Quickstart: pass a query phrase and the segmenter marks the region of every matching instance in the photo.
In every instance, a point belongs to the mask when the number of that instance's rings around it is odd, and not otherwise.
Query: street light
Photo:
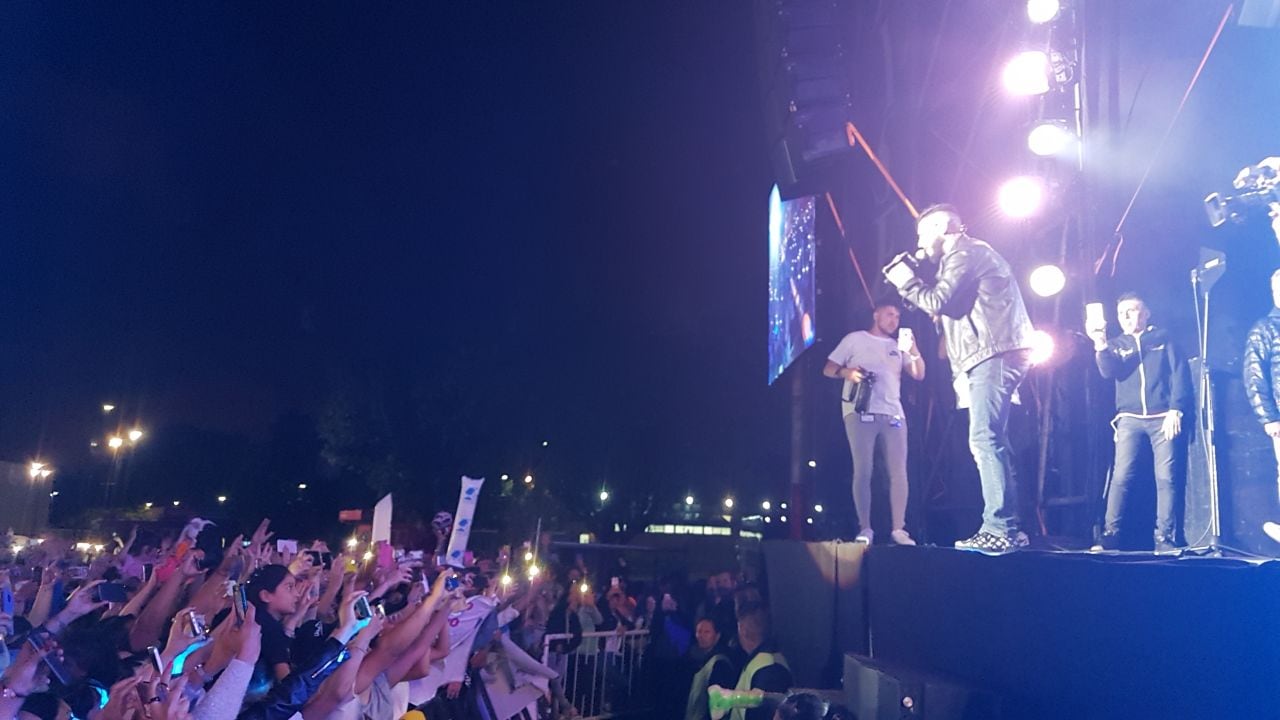
[[[139,429],[135,428],[128,432],[128,438],[130,442],[135,444],[144,436],[144,432]]]

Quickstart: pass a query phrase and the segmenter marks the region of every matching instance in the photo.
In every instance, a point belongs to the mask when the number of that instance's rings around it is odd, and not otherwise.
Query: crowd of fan
[[[793,682],[785,661],[770,640],[767,612],[755,587],[739,587],[730,572],[711,577],[703,588],[667,580],[650,586],[630,581],[624,564],[593,574],[579,556],[565,563],[543,544],[541,573],[511,572],[510,550],[461,570],[436,568],[430,548],[398,554],[393,562],[331,552],[321,540],[300,547],[274,542],[266,519],[252,535],[212,546],[196,520],[173,538],[137,538],[137,532],[96,554],[55,539],[10,550],[0,558],[0,670],[0,720],[292,720],[459,720],[463,718],[576,717],[594,678],[605,678],[613,703],[637,694],[655,718],[707,718],[710,687],[785,693]],[[753,710],[732,710],[737,720],[821,719],[826,705],[811,696],[800,695]]]

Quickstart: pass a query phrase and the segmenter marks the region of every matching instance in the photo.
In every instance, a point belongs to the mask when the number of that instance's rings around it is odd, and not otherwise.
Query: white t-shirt
[[[911,361],[906,353],[899,351],[896,339],[878,337],[867,331],[855,331],[845,336],[827,358],[844,368],[860,367],[875,374],[867,412],[902,417],[904,414],[900,398],[902,368]],[[853,383],[845,379],[842,390],[842,399],[852,398]],[[853,402],[842,400],[842,416],[854,415]]]

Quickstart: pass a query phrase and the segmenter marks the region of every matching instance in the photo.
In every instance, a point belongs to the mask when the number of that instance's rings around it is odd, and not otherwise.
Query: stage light
[[[297,485],[297,489],[301,490],[305,490],[308,487],[306,483],[300,483]]]
[[[1042,181],[1037,178],[1026,176],[1019,176],[1007,181],[999,188],[997,198],[998,205],[1002,212],[1012,218],[1025,218],[1035,214],[1043,203],[1044,195],[1044,186]]]
[[[812,524],[814,523],[814,519],[811,517],[807,518],[806,517],[807,524]]]
[[[154,506],[152,502],[148,502],[144,503],[144,509],[150,509]]]
[[[1051,297],[1058,294],[1064,289],[1066,282],[1066,277],[1062,269],[1055,265],[1047,264],[1036,268],[1029,274],[1029,284],[1032,291],[1040,297]]]
[[[766,500],[761,503],[762,510],[766,511],[770,511],[772,506],[770,501]]]
[[[808,467],[812,468],[816,468],[817,464],[816,460],[809,460],[808,463]]]
[[[534,557],[532,551],[525,551],[524,558],[525,562],[531,562]]]
[[[59,491],[53,491],[49,493],[50,497],[56,497],[59,495]]]
[[[820,504],[816,504],[814,507],[815,512],[820,513],[824,512],[823,511],[823,506]]]
[[[1028,17],[1031,22],[1037,24],[1042,24],[1047,23],[1055,19],[1059,14],[1061,10],[1061,4],[1060,0],[1028,0],[1026,8]]]
[[[109,413],[115,410],[116,406],[112,404],[102,404],[102,411],[105,413]]]
[[[732,509],[734,505],[734,501],[732,497],[726,497],[723,502],[724,507],[728,509]]]
[[[685,496],[685,502],[686,506],[692,506],[694,503],[694,497],[690,495]]]
[[[45,466],[44,463],[32,461],[29,466],[29,474],[32,479],[36,478],[40,476]]]
[[[228,496],[222,495],[218,496],[217,497],[217,502],[221,504],[226,502]]]
[[[1013,95],[1026,96],[1043,94],[1049,91],[1052,72],[1049,56],[1044,51],[1024,51],[1009,61],[1002,74],[1002,81],[1006,90]]]
[[[499,480],[506,481],[509,479],[509,475],[507,474],[502,474]]]
[[[181,501],[179,500],[174,500],[173,502],[172,500],[172,505],[176,507],[179,506]]]
[[[108,445],[111,449],[115,450],[120,448],[124,443],[123,438],[116,436],[111,436],[108,440]]]
[[[1075,140],[1075,136],[1063,123],[1055,121],[1046,121],[1038,123],[1029,133],[1027,141],[1028,147],[1033,154],[1043,157],[1047,157],[1059,155]]]
[[[601,490],[599,494],[599,498],[602,503],[607,501],[609,497],[609,494],[607,490]]]
[[[584,581],[580,584],[579,589],[580,593],[585,594],[590,591],[590,587],[588,583]]]
[[[530,473],[530,475],[526,475],[522,481],[526,484],[532,484],[533,482],[533,477]]]
[[[767,516],[764,518],[764,522],[767,523],[771,523],[772,519],[771,517]]]
[[[144,435],[143,431],[139,429],[134,429],[129,431],[128,436],[129,441],[133,443],[137,443]]]
[[[1055,350],[1055,342],[1052,336],[1047,332],[1037,329],[1032,332],[1030,340],[1031,348],[1029,359],[1033,365],[1043,364],[1051,359]]]
[[[785,510],[788,508],[788,504],[786,502],[782,502],[779,507],[783,510]]]
[[[780,517],[780,522],[784,522],[783,523],[787,522],[787,517],[788,516],[784,515]]]

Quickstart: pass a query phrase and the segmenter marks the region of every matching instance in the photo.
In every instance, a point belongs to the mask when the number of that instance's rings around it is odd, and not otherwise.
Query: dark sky
[[[770,182],[748,3],[427,3],[386,5],[309,3],[158,5],[8,3],[0,11],[0,133],[4,134],[0,199],[7,259],[0,295],[0,444],[6,458],[67,454],[84,449],[105,399],[119,403],[147,427],[184,422],[261,438],[282,411],[312,409],[334,367],[409,368],[425,383],[445,382],[473,397],[492,428],[516,447],[549,438],[597,472],[617,455],[669,454],[698,474],[749,467],[770,452],[768,423],[745,412],[764,398],[764,203]]]

